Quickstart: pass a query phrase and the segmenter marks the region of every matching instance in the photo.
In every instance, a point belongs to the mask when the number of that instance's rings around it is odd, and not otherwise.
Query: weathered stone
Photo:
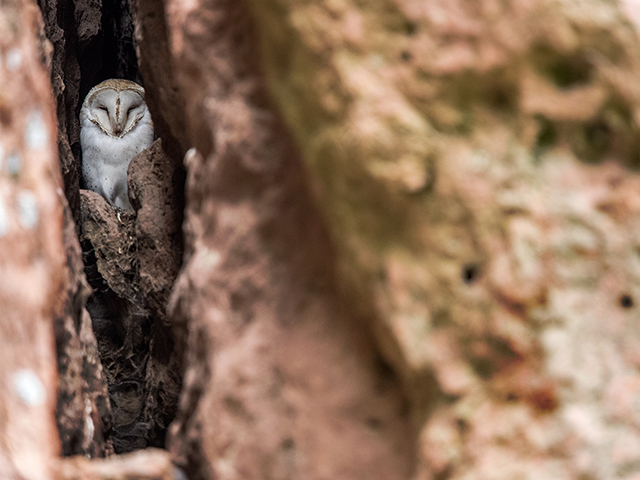
[[[177,419],[171,430],[170,449],[189,478],[370,478],[399,479],[409,477],[414,449],[410,426],[396,382],[379,363],[366,332],[356,329],[357,320],[345,309],[333,287],[333,253],[320,219],[310,201],[300,158],[277,114],[270,107],[259,71],[258,47],[248,13],[239,2],[208,1],[192,3],[168,2],[166,21],[172,63],[166,65],[162,56],[149,57],[141,47],[142,63],[158,61],[148,72],[155,77],[146,79],[149,85],[178,85],[184,116],[165,117],[173,132],[185,124],[189,143],[197,149],[187,154],[186,262],[172,297],[172,319],[186,334],[184,383]],[[168,111],[170,105],[155,105],[156,111]],[[139,22],[151,21],[140,15]]]
[[[166,307],[170,292],[182,262],[182,220],[184,177],[182,170],[174,167],[174,163],[163,151],[161,142],[158,138],[149,148],[133,159],[129,168],[128,179],[131,202],[136,212],[136,224],[137,260],[140,271],[139,287],[142,294],[155,315],[159,318],[166,319]]]
[[[91,291],[85,277],[81,251],[74,224],[67,204],[64,202],[65,211],[63,236],[67,259],[66,267],[68,275],[64,306],[64,310],[56,315],[54,327],[58,368],[58,402],[56,412],[56,419],[62,444],[62,454],[67,456],[77,454],[81,454],[90,458],[108,455],[114,451],[107,437],[111,429],[111,414],[106,383],[98,353],[97,344],[89,315],[85,308],[86,301]]]
[[[137,245],[135,233],[135,213],[114,208],[108,204],[104,198],[97,193],[87,190],[81,190],[81,216],[82,232],[81,241],[90,243],[92,251],[96,258],[98,272],[112,290],[121,297],[133,300],[140,300],[133,281],[138,273],[136,257],[137,251]]]
[[[135,2],[135,17],[136,39],[140,68],[145,80],[145,91],[146,101],[154,120],[154,130],[162,140],[164,149],[168,152],[171,158],[179,163],[189,145],[185,123],[176,119],[184,119],[184,102],[174,76],[169,45],[170,40],[164,13],[164,5],[162,0]],[[164,119],[172,119],[169,123]]]
[[[300,147],[337,249],[339,276],[352,304],[378,318],[373,327],[383,351],[404,379],[420,434],[418,479],[579,478],[632,478],[639,473],[640,450],[621,447],[640,440],[638,416],[629,406],[639,401],[637,355],[638,255],[639,185],[640,39],[629,18],[639,18],[636,2],[440,1],[395,0],[372,3],[349,0],[322,2],[249,0],[259,30],[263,64],[272,94]]]
[[[181,384],[182,364],[182,354],[175,340],[184,341],[166,316],[167,305],[171,291],[182,263],[183,248],[182,229],[183,211],[184,171],[163,151],[161,141],[157,140],[146,150],[133,159],[129,168],[128,179],[131,202],[136,212],[137,263],[139,270],[139,280],[137,284],[153,319],[150,335],[149,355],[145,380],[146,396],[143,411],[143,421],[150,427],[149,440],[150,445],[165,446],[165,433],[175,416]]]
[[[0,7],[0,341],[0,477],[9,480],[15,479],[42,480],[52,477],[52,460],[59,454],[60,444],[55,422],[56,394],[56,362],[53,319],[64,307],[64,295],[69,281],[63,237],[63,214],[61,181],[57,159],[55,115],[49,80],[38,46],[41,17],[37,6],[29,2],[9,2]]]

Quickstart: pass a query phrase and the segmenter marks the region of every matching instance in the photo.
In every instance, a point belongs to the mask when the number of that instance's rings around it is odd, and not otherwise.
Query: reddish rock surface
[[[638,268],[640,76],[640,11],[634,1],[394,1],[208,0],[138,0],[135,21],[126,0],[42,2],[44,29],[34,4],[18,1],[0,8],[0,248],[0,478],[238,479],[242,478],[439,479],[587,478],[632,480],[640,474],[640,441],[637,309],[640,296]],[[148,100],[161,140],[132,161],[129,178],[134,214],[112,209],[99,195],[80,190],[77,104],[95,82],[117,76],[140,80],[133,50],[134,25]],[[167,452],[150,450],[108,460],[52,460],[61,454],[97,457],[149,446],[163,446],[170,421]]]
[[[266,99],[258,69],[256,45],[248,15],[236,2],[210,2],[190,7],[175,2],[168,5],[173,77],[182,95],[189,141],[198,151],[188,153],[186,242],[187,262],[174,290],[172,316],[187,332],[184,387],[169,446],[189,478],[408,478],[412,468],[413,442],[404,399],[392,375],[380,364],[367,332],[343,306],[333,287],[333,254],[321,221],[310,202],[299,157],[280,121]],[[151,84],[170,85],[173,79],[149,78]],[[174,132],[183,118],[167,118],[175,123]],[[155,66],[157,76],[168,70]],[[145,38],[141,38],[141,52],[145,52]]]
[[[135,235],[137,242],[137,260],[140,278],[138,285],[149,307],[157,317],[162,319],[163,323],[168,323],[166,316],[166,305],[182,261],[183,242],[182,235],[184,176],[182,169],[176,168],[170,157],[163,151],[160,138],[144,152],[133,159],[128,170],[128,179],[131,202],[136,211],[135,228]]]
[[[337,250],[339,276],[352,304],[374,314],[378,343],[402,377],[420,428],[416,479],[635,478],[640,474],[638,403],[637,333],[639,184],[640,45],[637,2],[398,0],[369,3],[351,0],[321,2],[249,0],[260,34],[262,58],[270,90],[300,148]]]
[[[106,456],[113,452],[111,441],[107,437],[111,429],[111,414],[106,382],[99,356],[91,319],[85,307],[86,301],[91,291],[85,277],[81,251],[75,227],[68,205],[63,202],[64,212],[63,237],[67,258],[67,275],[66,292],[60,297],[65,299],[63,312],[57,314],[53,323],[56,341],[56,348],[58,367],[58,399],[56,418],[64,455],[82,454],[90,458]]]
[[[40,13],[35,5],[24,1],[3,5],[0,13],[0,344],[0,477],[8,480],[15,479],[42,480],[52,478],[52,460],[59,453],[60,443],[55,421],[56,395],[56,361],[53,320],[64,308],[64,294],[69,282],[63,234],[62,185],[57,161],[55,110],[48,77],[38,46]]]

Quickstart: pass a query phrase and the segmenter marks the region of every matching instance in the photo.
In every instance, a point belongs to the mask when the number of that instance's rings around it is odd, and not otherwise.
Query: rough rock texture
[[[161,141],[157,140],[153,145],[132,160],[128,171],[131,203],[136,211],[137,258],[139,275],[138,285],[153,319],[150,335],[149,355],[145,380],[146,396],[143,412],[143,419],[149,426],[149,445],[164,447],[166,431],[176,412],[183,370],[181,344],[176,346],[176,339],[184,342],[184,331],[180,336],[166,315],[168,299],[182,263],[183,251],[182,224],[183,214],[184,171],[162,149]]]
[[[175,204],[176,193],[182,182],[179,172],[171,167],[173,163],[164,153],[159,140],[131,161],[128,175],[130,194],[135,213],[112,208],[101,196],[91,191],[81,190],[82,222],[82,241],[86,252],[85,263],[89,279],[95,291],[87,306],[99,344],[100,356],[104,363],[113,413],[113,441],[116,454],[148,446],[164,447],[165,432],[175,413],[180,385],[181,366],[173,338],[174,334],[165,314],[167,300],[181,262],[182,243],[180,233],[182,216]]]
[[[84,274],[80,249],[76,233],[80,218],[79,171],[80,161],[78,107],[87,91],[97,82],[116,75],[136,79],[137,69],[131,38],[133,34],[132,20],[126,0],[115,2],[39,0],[44,22],[44,32],[49,41],[43,51],[43,60],[49,67],[58,120],[58,151],[66,198],[64,235],[69,279],[64,307],[55,319],[56,347],[59,368],[57,420],[64,455],[80,454],[101,457],[113,452],[109,437],[112,421],[109,406],[106,381],[101,369],[97,346],[85,304],[90,292]],[[106,17],[102,11],[103,7],[108,8]]]
[[[164,443],[165,428],[173,417],[183,366],[184,386],[168,446],[181,471],[171,469],[166,453],[152,452],[96,464],[79,459],[55,463],[56,476],[64,478],[262,478],[499,479],[528,478],[635,479],[640,475],[639,359],[638,350],[639,255],[640,9],[635,1],[503,0],[330,0],[324,1],[138,0],[135,23],[141,61],[167,157],[158,143],[131,163],[130,187],[137,215],[114,211],[99,196],[78,191],[77,103],[92,84],[111,76],[137,77],[129,2],[42,2],[48,42],[38,28],[37,9],[16,1],[0,8],[0,338],[0,478],[51,478],[54,454],[108,455],[111,401],[116,451]],[[84,303],[87,293],[71,216],[82,222],[84,258],[95,293],[89,305],[110,389],[108,402]],[[69,209],[66,213],[55,162],[54,107],[42,64],[50,65],[60,127],[59,150]],[[188,149],[185,236],[186,263],[174,286],[181,255],[181,173],[176,157]],[[55,405],[54,330],[59,363],[58,440],[53,419]],[[404,394],[377,349],[401,376]],[[279,114],[268,100],[260,65]]]
[[[170,35],[171,65],[162,65],[162,54],[153,58],[160,62],[147,72],[160,78],[146,78],[149,85],[178,85],[186,117],[166,118],[174,133],[184,121],[190,144],[197,148],[187,155],[186,263],[172,298],[172,317],[187,334],[184,385],[177,419],[172,426],[169,448],[190,479],[275,478],[401,479],[410,476],[414,446],[405,403],[395,379],[377,357],[366,328],[359,328],[333,290],[333,254],[321,221],[310,202],[300,159],[285,129],[267,101],[258,68],[257,46],[248,12],[236,1],[168,2],[167,30]],[[152,60],[145,58],[144,22],[159,20],[140,14],[138,27],[142,65]],[[167,111],[169,105],[151,105],[152,111]],[[141,13],[151,8],[147,5],[136,9]]]
[[[60,448],[54,413],[56,405],[56,364],[53,319],[64,308],[63,302],[68,276],[63,238],[63,217],[61,181],[56,153],[55,110],[46,68],[40,60],[47,47],[41,32],[41,18],[37,6],[28,2],[3,2],[0,15],[0,344],[0,478],[36,480],[51,478],[52,460]]]
[[[131,202],[136,212],[136,227],[137,251],[140,273],[139,288],[154,315],[166,323],[166,305],[174,282],[182,262],[182,198],[184,179],[182,170],[174,166],[174,162],[163,152],[161,140],[156,140],[146,151],[132,160],[128,173]]]
[[[141,73],[144,77],[146,88],[145,92],[146,102],[151,112],[154,123],[154,129],[157,135],[162,139],[163,147],[172,159],[176,160],[176,164],[181,166],[181,161],[189,143],[186,130],[184,108],[184,103],[173,72],[172,61],[169,46],[170,41],[164,11],[164,4],[162,0],[135,2],[135,25],[136,33],[135,37]],[[175,119],[169,123],[164,119]]]
[[[78,35],[75,25],[72,4],[64,3],[60,5],[57,0],[45,1],[38,2],[42,12],[46,36],[50,44],[47,61],[50,69],[51,83],[56,104],[56,109],[58,124],[58,148],[60,167],[63,175],[65,195],[77,224],[79,217],[79,172],[77,160],[72,152],[72,145],[79,146],[79,122],[76,117],[75,108],[79,101],[80,69],[78,62]],[[99,17],[99,4],[93,4],[93,17]],[[89,30],[84,28],[83,41]],[[85,12],[89,5],[85,5]]]
[[[374,310],[378,342],[401,375],[412,398],[414,418],[421,425],[417,479],[638,478],[640,467],[638,304],[640,297],[639,219],[640,31],[630,20],[640,18],[637,2],[452,0],[337,1],[251,0],[270,88],[299,144],[338,251],[340,276],[350,299],[364,311]]]
[[[65,299],[62,312],[56,312],[54,324],[58,370],[58,399],[56,418],[64,455],[82,454],[90,458],[107,456],[114,451],[108,437],[111,427],[111,414],[106,381],[103,373],[90,317],[85,307],[86,301],[91,291],[85,277],[81,251],[74,223],[67,203],[63,200],[64,218],[62,234],[67,258],[66,271],[66,289],[61,298]]]

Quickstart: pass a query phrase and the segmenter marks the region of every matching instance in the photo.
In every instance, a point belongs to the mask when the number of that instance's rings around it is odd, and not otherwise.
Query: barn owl
[[[84,100],[80,113],[80,140],[82,152],[82,168],[84,181],[87,188],[100,194],[112,205],[128,210],[133,210],[128,198],[127,183],[127,172],[130,161],[136,155],[151,145],[154,136],[152,120],[144,99],[144,89],[136,83],[121,79],[109,79],[93,87]]]

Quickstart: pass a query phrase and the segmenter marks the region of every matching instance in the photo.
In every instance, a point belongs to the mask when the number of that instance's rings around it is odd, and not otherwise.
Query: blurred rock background
[[[375,1],[225,0],[76,0],[13,0],[0,6],[0,384],[0,478],[326,479],[640,479],[640,149],[640,4],[634,0],[379,0]],[[78,105],[93,84],[114,76],[143,82],[160,141],[132,162],[129,178],[137,214],[123,217],[79,185]],[[101,460],[63,459],[70,456],[107,457],[142,448],[143,452]]]

